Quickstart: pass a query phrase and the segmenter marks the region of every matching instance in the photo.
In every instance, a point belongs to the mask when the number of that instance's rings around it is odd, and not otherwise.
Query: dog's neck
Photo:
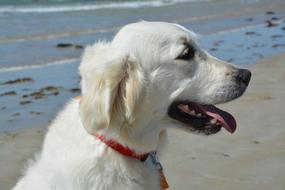
[[[161,189],[168,189],[169,186],[163,173],[163,170],[161,165],[156,156],[156,151],[144,152],[138,151],[133,148],[130,148],[126,145],[121,144],[121,143],[113,138],[109,138],[107,139],[103,132],[102,134],[97,133],[93,134],[92,135],[106,145],[114,150],[127,157],[130,157],[139,160],[143,162],[147,160],[149,157],[152,162],[157,168],[160,174],[160,183]],[[166,134],[165,130],[158,135],[160,140],[157,141],[159,141],[166,138]],[[81,100],[81,96],[74,98],[79,101],[79,104]],[[158,146],[157,144],[156,147]]]
[[[143,154],[150,152],[156,151],[161,140],[162,132],[158,130],[156,130],[156,127],[151,125],[148,123],[143,119],[139,120],[141,121],[135,120],[138,122],[131,125],[124,123],[123,122],[124,126],[121,126],[121,121],[112,122],[108,127],[98,129],[93,131],[89,131],[87,130],[88,133],[92,135],[98,134],[102,135],[106,139],[111,139],[117,143],[132,150],[136,153],[140,155]],[[134,128],[136,128],[136,133],[129,133],[128,130]],[[81,105],[82,98],[81,96],[75,98]],[[89,128],[85,126],[84,125],[83,121],[82,123],[86,130],[87,129]]]

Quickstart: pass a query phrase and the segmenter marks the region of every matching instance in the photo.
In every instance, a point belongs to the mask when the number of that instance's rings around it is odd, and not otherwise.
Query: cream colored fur
[[[199,47],[196,35],[181,26],[175,24],[158,22],[147,22],[143,21],[125,26],[118,33],[111,42],[100,42],[86,48],[80,67],[80,73],[82,77],[82,100],[71,100],[50,126],[44,141],[42,151],[38,154],[16,186],[14,190],[159,190],[159,173],[151,163],[139,161],[122,155],[108,147],[93,136],[93,134],[101,134],[135,150],[139,153],[143,153],[156,150],[163,139],[166,129],[171,127],[188,130],[186,126],[168,117],[167,112],[169,105],[175,100],[187,100],[207,104],[213,104],[227,102],[241,95],[247,86],[237,85],[232,75],[236,70],[236,68],[213,57]],[[174,59],[185,49],[185,43],[191,44],[196,50],[195,58],[187,61]]]

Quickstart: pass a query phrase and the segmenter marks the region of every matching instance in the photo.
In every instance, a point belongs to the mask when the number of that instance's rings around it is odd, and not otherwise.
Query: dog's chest
[[[93,159],[89,160],[75,160],[71,163],[66,165],[66,167],[57,172],[56,176],[54,172],[51,180],[55,182],[50,183],[56,186],[52,189],[87,190],[154,190],[160,190],[160,175],[158,171],[152,163],[146,162],[142,163],[135,160],[129,159],[131,160],[126,159],[123,161],[119,160],[101,159]]]
[[[61,189],[68,189],[73,190],[77,189],[88,190],[108,190],[112,189],[123,190],[159,190],[160,188],[159,182],[160,178],[158,171],[154,168],[152,166],[140,164],[139,166],[130,164],[129,165],[125,165],[119,162],[118,165],[114,166],[115,163],[106,163],[99,161],[94,167],[90,167],[88,163],[86,162],[79,166],[73,168],[69,167],[66,171],[66,175],[61,175],[64,179],[62,180],[67,182],[65,187]]]

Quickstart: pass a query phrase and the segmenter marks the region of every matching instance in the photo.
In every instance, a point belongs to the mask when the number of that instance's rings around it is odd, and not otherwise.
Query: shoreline
[[[243,97],[237,100],[220,106],[231,112],[236,117],[238,124],[238,129],[234,135],[227,134],[224,130],[218,134],[207,137],[195,135],[190,135],[184,132],[169,130],[169,142],[162,151],[162,157],[161,159],[165,169],[165,173],[170,185],[174,189],[188,189],[189,187],[198,189],[229,190],[227,189],[238,190],[242,189],[247,190],[257,189],[262,190],[283,190],[285,183],[281,176],[285,176],[284,163],[284,158],[285,154],[284,147],[285,129],[282,125],[284,109],[281,105],[285,103],[285,91],[284,87],[285,77],[285,53],[273,57],[264,59],[252,67],[253,76],[249,88]],[[5,190],[11,188],[19,177],[22,170],[28,158],[33,158],[33,154],[41,149],[43,138],[47,128],[42,126],[41,128],[31,128],[10,132],[0,133],[0,169],[1,167],[0,179],[1,189]],[[268,115],[272,116],[264,120]],[[270,127],[266,124],[273,124]]]
[[[242,28],[251,25],[261,24],[272,18],[284,20],[285,16],[284,8],[285,3],[280,0],[270,2],[267,0],[253,1],[255,0],[243,1],[225,0],[215,1],[187,2],[171,6],[136,9],[139,11],[129,10],[105,10],[74,12],[62,13],[63,12],[35,14],[31,13],[21,14],[5,14],[0,18],[0,22],[4,26],[0,32],[0,51],[2,59],[0,63],[0,68],[7,67],[30,65],[40,65],[50,63],[56,61],[61,61],[80,57],[82,50],[74,47],[66,48],[56,48],[58,43],[68,43],[77,44],[83,46],[102,39],[110,40],[115,32],[122,26],[131,22],[136,22],[140,20],[147,20],[151,21],[156,20],[179,23],[200,34],[216,33],[222,31],[227,31],[233,28]],[[14,56],[14,52],[21,52],[21,56]],[[24,18],[19,20],[19,16]],[[22,56],[26,58],[23,61]],[[53,22],[56,18],[57,22]]]
[[[249,31],[254,31],[258,29],[259,28],[266,28],[267,26],[266,22],[266,18],[262,18],[264,19],[256,23],[245,23],[244,25],[235,27],[221,29],[214,31],[204,33],[206,34],[201,33],[197,33],[197,34],[202,36],[202,39],[207,38],[210,36],[214,36],[214,38],[219,36],[228,35],[232,33],[241,33]],[[75,57],[70,57],[59,59],[52,60],[49,62],[39,64],[29,65],[17,66],[19,65],[7,67],[0,67],[0,73],[2,73],[27,70],[32,69],[38,69],[53,66],[68,64],[71,64],[75,62],[80,62],[80,56],[73,56]],[[279,28],[277,27],[279,29],[283,26],[284,18],[285,20],[285,14],[283,20],[283,17],[273,23],[280,26]],[[115,27],[113,31],[113,32],[117,31],[120,27]],[[75,46],[79,44],[74,44],[70,43],[70,46]],[[207,48],[213,48],[211,44],[209,44],[209,47],[204,47]],[[187,24],[184,26],[189,26],[189,29],[191,29],[189,25]],[[84,47],[79,48],[83,50]],[[56,50],[60,51],[60,48]],[[285,49],[281,51],[285,52]],[[37,35],[35,38],[38,39]],[[13,42],[7,42],[10,43],[15,43]],[[224,22],[223,20],[219,22]],[[97,33],[95,29],[95,34]],[[98,32],[100,33],[100,29]],[[34,39],[30,39],[28,40],[32,40]],[[4,41],[0,43],[6,42]],[[279,51],[277,54],[280,53]],[[17,43],[19,42],[14,42]]]

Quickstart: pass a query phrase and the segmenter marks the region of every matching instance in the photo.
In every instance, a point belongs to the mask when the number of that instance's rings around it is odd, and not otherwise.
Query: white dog
[[[148,161],[143,161],[149,153],[157,150],[167,128],[175,128],[207,135],[218,132],[222,127],[231,133],[235,132],[236,124],[234,118],[228,113],[217,108],[212,105],[230,101],[242,95],[248,85],[251,75],[248,70],[237,68],[212,56],[198,46],[196,35],[182,26],[169,23],[143,21],[138,23],[130,24],[122,28],[110,43],[99,43],[86,48],[80,67],[80,73],[82,77],[82,98],[72,100],[53,122],[45,138],[42,151],[30,165],[22,178],[16,185],[15,190],[160,190],[160,175],[155,165]]]

